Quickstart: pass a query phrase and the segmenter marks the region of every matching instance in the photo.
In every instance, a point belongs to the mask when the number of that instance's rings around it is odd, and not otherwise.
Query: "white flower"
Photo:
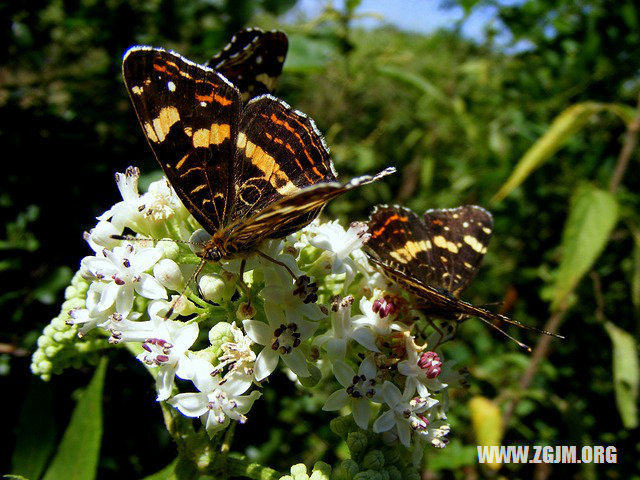
[[[358,327],[353,324],[350,313],[354,298],[351,294],[343,299],[339,296],[335,297],[332,303],[331,324],[331,328],[323,334],[316,337],[313,343],[319,346],[325,346],[330,360],[336,360],[343,359],[346,353],[348,342],[352,339],[359,343],[370,351],[379,352],[376,342],[376,336],[370,328],[362,326]]]
[[[249,384],[232,379],[225,381],[218,375],[212,375],[214,368],[209,362],[200,358],[195,358],[191,360],[194,373],[192,380],[199,393],[179,393],[167,401],[175,407],[184,415],[190,417],[200,417],[210,437],[217,431],[226,427],[232,419],[244,424],[247,419],[246,415],[256,399],[262,396],[260,392],[254,391],[247,395],[240,395],[248,389]]]
[[[134,291],[145,298],[154,299],[166,298],[165,288],[152,276],[144,272],[152,267],[161,257],[161,251],[155,248],[143,248],[136,252],[132,244],[116,247],[112,251],[102,250],[102,257],[85,257],[81,263],[81,268],[86,275],[107,283],[107,287],[103,291],[97,308],[102,311],[108,309],[115,303],[118,313],[127,314],[133,307]]]
[[[443,363],[435,352],[423,352],[424,349],[417,346],[411,336],[407,335],[405,343],[408,358],[398,363],[398,372],[407,377],[406,387],[412,394],[417,390],[418,395],[422,397],[426,397],[432,392],[437,392],[447,387],[447,384],[442,382],[440,378],[440,374],[443,367]]]
[[[281,267],[272,263],[270,268],[264,268],[265,285],[260,294],[264,300],[264,310],[270,323],[301,323],[304,316],[311,320],[319,320],[325,316],[318,305],[310,301],[315,293],[315,284],[311,284],[309,277],[299,275],[297,285],[294,284],[291,275]],[[283,310],[285,319],[281,318]]]
[[[357,270],[357,266],[353,258],[350,257],[353,253],[359,250],[370,234],[366,233],[366,225],[357,223],[352,224],[347,231],[336,221],[324,223],[316,226],[313,232],[315,234],[309,239],[309,243],[315,247],[329,252],[329,263],[332,274],[345,274],[345,288],[347,288],[355,276]]]
[[[129,314],[124,316],[111,308],[101,311],[98,306],[103,290],[106,288],[106,284],[100,283],[92,283],[89,287],[85,303],[86,308],[82,309],[77,308],[69,311],[70,320],[66,324],[73,325],[81,324],[81,326],[78,331],[78,336],[83,337],[86,333],[94,328],[98,327],[105,330],[109,330],[123,320],[133,321],[140,317],[140,314],[135,312],[129,312]]]
[[[117,203],[97,219],[103,221],[111,219],[111,221],[120,232],[127,226],[131,227],[139,233],[143,233],[139,227],[140,222],[144,218],[139,209],[140,203],[138,189],[138,182],[140,175],[139,169],[135,167],[128,167],[124,174],[120,173],[115,174],[116,183],[123,200]]]
[[[95,227],[88,232],[84,232],[84,238],[94,252],[99,253],[105,248],[110,249],[120,245],[120,240],[113,239],[111,235],[120,235],[123,231],[117,229],[113,223],[101,220]]]
[[[298,347],[313,334],[317,325],[303,320],[297,323],[285,323],[284,314],[279,310],[274,310],[269,318],[269,324],[254,320],[243,320],[243,327],[252,341],[264,347],[256,358],[254,374],[257,381],[261,381],[273,372],[281,358],[289,369],[293,371],[297,376],[304,377],[310,376],[305,357]],[[277,316],[276,312],[281,312]]]
[[[388,431],[394,427],[400,441],[405,447],[409,448],[410,444],[412,429],[417,431],[426,429],[429,424],[428,418],[422,414],[438,403],[437,400],[427,397],[412,397],[412,393],[410,389],[406,389],[402,394],[396,385],[387,380],[382,387],[382,395],[386,404],[391,408],[384,413],[374,422],[373,429],[374,433],[379,433]]]
[[[382,399],[379,392],[376,378],[377,372],[373,356],[369,355],[361,362],[357,376],[352,368],[342,361],[335,361],[333,365],[333,371],[335,376],[338,381],[344,388],[336,391],[328,397],[322,409],[328,411],[338,410],[350,404],[354,420],[359,427],[366,430],[368,427],[371,410],[370,401],[381,403]]]
[[[233,322],[230,326],[230,331],[233,336],[233,342],[224,342],[221,346],[223,353],[218,359],[218,363],[216,366],[216,372],[223,371],[221,370],[229,366],[229,370],[225,378],[232,376],[238,381],[245,381],[250,384],[253,379],[255,360],[256,362],[256,353],[250,348],[253,343],[249,337]],[[214,343],[217,334],[214,326],[209,333],[210,342]]]
[[[359,303],[359,308],[363,315],[357,315],[352,318],[352,322],[358,326],[366,326],[372,329],[376,334],[381,336],[390,334],[393,330],[400,331],[408,330],[407,326],[399,322],[392,320],[397,316],[394,314],[387,314],[376,307],[376,301],[372,302],[365,297],[362,297]]]
[[[162,222],[172,218],[178,214],[184,217],[186,210],[177,196],[167,179],[163,178],[150,184],[147,192],[140,197],[138,202],[139,204],[138,208],[144,215],[148,219],[155,222]]]
[[[187,324],[179,321],[165,320],[158,314],[164,306],[157,302],[152,302],[148,310],[151,320],[143,322],[122,322],[121,331],[111,333],[119,341],[134,342],[142,342],[143,352],[135,357],[149,367],[158,370],[156,377],[157,401],[166,400],[170,396],[174,383],[174,377],[187,378],[192,376],[191,365],[186,353],[196,340],[198,335],[198,325],[194,323]]]

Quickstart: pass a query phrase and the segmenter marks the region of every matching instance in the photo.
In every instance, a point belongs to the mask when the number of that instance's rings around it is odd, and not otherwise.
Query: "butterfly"
[[[276,30],[266,31],[256,28],[242,29],[235,34],[227,45],[217,54],[212,57],[205,65],[209,67],[226,77],[240,92],[243,102],[266,93],[273,93],[282,70],[288,47],[288,39],[284,32]]]
[[[419,302],[418,308],[429,315],[457,321],[473,316],[478,317],[493,327],[501,331],[493,322],[505,322],[560,338],[561,336],[522,324],[508,317],[471,304],[460,299],[460,295],[475,276],[486,252],[493,228],[493,219],[490,213],[481,207],[474,205],[467,205],[451,209],[437,209],[427,210],[422,218],[408,208],[382,205],[375,208],[367,225],[370,236],[364,247],[372,263],[378,267],[386,277],[417,297]],[[521,347],[531,350],[527,346],[516,340]]]
[[[243,103],[240,90],[219,72],[191,61],[174,52],[146,46],[134,46],[126,52],[123,59],[123,75],[128,92],[145,135],[159,163],[178,196],[192,215],[211,236],[199,255],[206,260],[217,261],[245,255],[257,250],[262,241],[272,238],[281,238],[304,227],[316,217],[329,200],[357,187],[378,180],[396,170],[390,167],[373,176],[360,176],[346,183],[339,182],[325,142],[312,119],[269,94],[262,95]]]

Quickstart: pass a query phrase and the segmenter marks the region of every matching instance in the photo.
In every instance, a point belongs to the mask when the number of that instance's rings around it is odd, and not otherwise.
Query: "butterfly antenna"
[[[131,235],[119,235],[113,234],[109,237],[116,240],[122,240],[134,242],[151,241],[155,242],[162,241],[168,241],[176,243],[193,245],[195,242],[188,240],[177,240],[168,238],[158,239],[152,238],[138,237]]]
[[[528,352],[532,351],[531,347],[521,342],[493,323],[486,319],[482,317],[477,317],[490,327],[498,331],[508,338],[512,340],[516,343],[522,348]],[[526,327],[525,325],[514,321],[515,323],[520,325]]]
[[[495,317],[500,320],[517,326],[521,328],[543,334],[560,339],[565,339],[565,337],[561,335],[551,332],[535,327],[524,324],[516,320],[514,320],[506,316],[498,314],[494,314]]]

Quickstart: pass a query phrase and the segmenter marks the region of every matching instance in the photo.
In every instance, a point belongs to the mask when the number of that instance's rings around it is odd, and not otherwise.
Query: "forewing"
[[[235,163],[236,204],[232,216],[232,221],[252,217],[276,201],[291,196],[312,185],[336,181],[336,177],[328,150],[312,119],[290,107],[285,103],[269,95],[264,95],[249,102],[242,111],[238,136]]]
[[[227,80],[211,69],[198,65],[174,53],[155,48],[138,46],[127,50],[123,60],[123,72],[125,83],[143,130],[158,161],[179,197],[198,222],[210,233],[214,233],[224,224],[231,206],[229,200],[233,198],[232,170],[239,111],[241,103],[239,93]]]
[[[487,250],[493,227],[493,220],[491,214],[479,206],[471,205],[451,209],[429,210],[424,214],[423,220],[428,232],[427,236],[432,246],[429,252],[429,264],[436,266],[436,277],[426,283],[443,288],[457,296],[466,288],[477,272],[480,264]]]
[[[286,34],[281,31],[263,31],[256,28],[240,30],[222,50],[208,61],[207,65],[222,74],[241,91],[243,102],[262,94],[274,92],[281,72],[288,48],[288,40]]]
[[[345,184],[334,181],[320,183],[299,189],[293,193],[283,197],[259,211],[253,216],[230,227],[228,236],[230,243],[242,245],[246,248],[252,245],[256,245],[267,238],[281,238],[302,228],[312,221],[320,212],[326,203],[332,199],[359,186],[374,182],[385,176],[395,172],[395,167],[390,167],[373,176],[363,176],[355,178]]]

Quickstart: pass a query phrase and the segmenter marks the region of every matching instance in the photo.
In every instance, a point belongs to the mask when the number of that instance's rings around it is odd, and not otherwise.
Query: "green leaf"
[[[603,250],[618,219],[618,204],[613,194],[590,185],[586,184],[578,187],[573,197],[568,218],[565,224],[562,241],[562,255],[553,290],[551,310],[555,311],[559,309],[584,275],[590,270]]]
[[[75,408],[68,426],[59,445],[57,453],[45,475],[44,480],[55,480],[59,479],[72,480],[94,480],[96,476],[102,433],[102,395],[107,362],[103,357],[91,381],[82,394]]]
[[[638,350],[636,342],[633,336],[607,320],[605,328],[612,342],[613,354],[613,377],[616,402],[623,424],[628,429],[635,429],[638,425],[638,408],[640,377],[640,367],[638,359]]]
[[[27,395],[21,407],[19,422],[16,429],[17,434],[15,446],[12,457],[12,471],[31,480],[36,480],[40,477],[55,446],[56,432],[51,406],[52,402],[50,386],[38,378],[32,376]]]
[[[421,75],[396,67],[386,65],[384,66],[379,66],[375,69],[378,73],[389,78],[400,81],[416,88],[422,92],[425,96],[437,101],[448,108],[452,108],[452,104],[449,98],[431,82]]]
[[[607,104],[592,102],[584,102],[570,106],[555,117],[545,134],[532,145],[520,160],[509,177],[492,199],[493,203],[501,201],[523,182],[533,171],[539,167],[549,158],[562,148],[568,139],[580,130],[591,119],[593,115],[602,111],[608,111],[620,117],[627,125],[633,121],[635,110],[625,105],[615,104]]]
[[[287,72],[294,72],[307,73],[309,72],[323,70],[331,59],[337,50],[335,42],[331,39],[314,39],[299,35],[289,35],[289,47],[286,61],[283,70]]]
[[[166,466],[161,470],[155,473],[144,478],[143,480],[172,480],[177,478],[175,474],[175,468],[179,459],[175,458],[171,463]]]

